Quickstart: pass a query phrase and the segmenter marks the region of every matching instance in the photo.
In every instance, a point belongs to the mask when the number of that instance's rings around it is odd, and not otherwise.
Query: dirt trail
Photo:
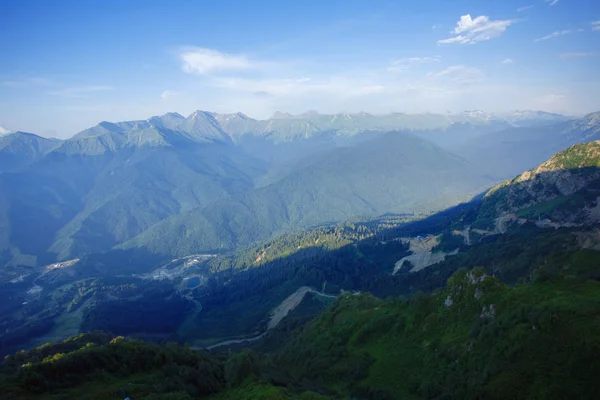
[[[464,237],[464,241],[465,245],[470,246],[471,244],[470,234],[471,228],[472,227],[468,226],[463,230],[456,230],[452,231],[452,234],[455,235],[459,235]]]
[[[497,218],[496,221],[495,232],[498,233],[502,234],[506,233],[507,227],[509,223],[517,219],[517,215],[510,213],[512,214],[507,214]]]
[[[337,296],[327,295],[317,291],[307,286],[303,286],[287,298],[276,308],[272,311],[270,320],[267,326],[267,331],[272,329],[276,327],[280,322],[287,314],[298,306],[304,298],[307,293],[313,293],[324,297],[335,298]]]
[[[403,239],[403,243],[409,243],[409,249],[413,254],[407,256],[396,262],[392,275],[396,274],[404,265],[406,261],[410,262],[412,265],[410,272],[415,272],[440,262],[444,260],[447,255],[452,255],[457,253],[457,250],[450,253],[439,252],[433,253],[432,249],[439,244],[439,236],[440,235],[426,238],[407,239]]]
[[[293,310],[302,302],[307,293],[312,293],[324,297],[337,299],[337,296],[326,294],[315,290],[307,286],[303,286],[298,289],[279,304],[271,313],[269,322],[266,331],[259,335],[253,337],[241,339],[233,339],[220,342],[207,347],[191,347],[192,350],[208,349],[208,350],[227,345],[236,344],[255,341],[261,338],[269,331],[274,328]]]

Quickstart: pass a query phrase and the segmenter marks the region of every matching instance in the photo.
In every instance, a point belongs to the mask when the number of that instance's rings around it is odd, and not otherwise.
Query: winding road
[[[210,350],[219,347],[247,342],[252,342],[260,339],[273,329],[293,310],[302,302],[307,293],[312,293],[324,297],[336,299],[337,296],[326,294],[313,289],[307,286],[302,286],[280,303],[271,313],[271,316],[266,331],[259,335],[253,337],[241,339],[235,339],[227,340],[205,347],[195,346],[197,347],[191,347],[192,350],[200,350],[205,349]]]

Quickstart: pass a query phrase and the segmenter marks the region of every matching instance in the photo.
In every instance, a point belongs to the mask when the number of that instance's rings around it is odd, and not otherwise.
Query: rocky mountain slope
[[[595,220],[595,212],[600,194],[600,140],[588,143],[574,145],[556,154],[533,170],[526,171],[513,179],[506,181],[490,190],[484,200],[484,209],[494,208],[497,214],[504,214],[526,209],[533,212],[536,208],[541,214],[545,204],[554,210],[554,218],[573,220],[584,220],[587,216]],[[564,215],[559,218],[560,210],[564,211]]]

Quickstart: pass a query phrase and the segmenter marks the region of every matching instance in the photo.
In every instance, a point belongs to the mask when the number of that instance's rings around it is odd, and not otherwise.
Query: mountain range
[[[119,248],[141,248],[153,254],[180,255],[208,251],[227,251],[268,238],[277,233],[340,221],[355,216],[376,216],[387,212],[404,213],[438,210],[469,198],[500,180],[538,164],[562,147],[598,138],[598,113],[577,119],[549,113],[522,111],[501,115],[472,111],[454,115],[392,113],[383,116],[365,113],[328,115],[312,112],[296,115],[277,113],[267,120],[255,120],[241,113],[225,114],[197,111],[186,117],[173,112],[141,121],[102,122],[66,140],[47,139],[20,131],[0,137],[0,265],[39,265]]]

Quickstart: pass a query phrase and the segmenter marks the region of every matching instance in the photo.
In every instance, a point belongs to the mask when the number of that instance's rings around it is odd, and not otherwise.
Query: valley
[[[21,265],[15,255],[24,259],[22,253],[13,251],[2,272],[3,333],[0,337],[1,351],[6,354],[99,331],[158,343],[176,342],[202,354],[205,350],[219,355],[231,349],[249,349],[269,356],[299,382],[304,380],[318,386],[321,393],[335,386],[338,390],[362,393],[370,387],[384,388],[396,397],[416,392],[385,380],[385,372],[376,372],[380,362],[384,370],[393,363],[379,352],[371,337],[386,335],[388,323],[379,322],[378,309],[385,309],[394,315],[413,311],[400,311],[398,300],[379,300],[408,298],[410,304],[420,296],[435,296],[464,269],[483,268],[483,272],[504,285],[537,285],[538,280],[553,280],[565,275],[584,280],[595,276],[592,267],[599,257],[597,234],[600,175],[598,172],[598,141],[571,146],[514,178],[499,182],[474,172],[472,163],[410,133],[381,133],[353,144],[349,142],[323,153],[316,153],[264,186],[257,182],[270,167],[264,161],[257,161],[263,171],[246,178],[247,186],[204,204],[186,207],[151,224],[148,229],[100,252],[90,248],[76,257],[37,266],[49,254],[34,256],[38,261]],[[327,362],[342,371],[356,367],[357,387],[339,389],[337,376],[322,372],[320,377],[292,361],[305,356],[302,365],[311,365],[305,352],[313,345],[296,343],[310,337],[317,347],[322,346],[310,330],[343,303],[364,307],[366,320],[351,328],[358,338],[349,340],[345,352],[329,354],[329,344],[318,351],[319,357],[331,357]],[[155,157],[158,150],[127,150],[128,157]],[[216,143],[225,139],[221,136],[203,140],[201,146],[237,146],[235,143]],[[494,315],[498,303],[483,304],[480,315]],[[457,294],[445,296],[444,307],[451,308],[457,301]],[[120,149],[101,163],[118,161]],[[433,190],[418,185],[427,180]],[[328,334],[336,330],[334,326],[323,328]],[[383,341],[396,340],[398,332]],[[368,347],[354,354],[352,348]],[[115,169],[106,177],[114,180]],[[97,133],[83,135],[80,141]],[[378,326],[376,334],[369,326]]]
[[[600,0],[404,1],[148,1],[4,0],[0,1],[0,381],[0,400],[596,400],[600,391],[600,207]]]

